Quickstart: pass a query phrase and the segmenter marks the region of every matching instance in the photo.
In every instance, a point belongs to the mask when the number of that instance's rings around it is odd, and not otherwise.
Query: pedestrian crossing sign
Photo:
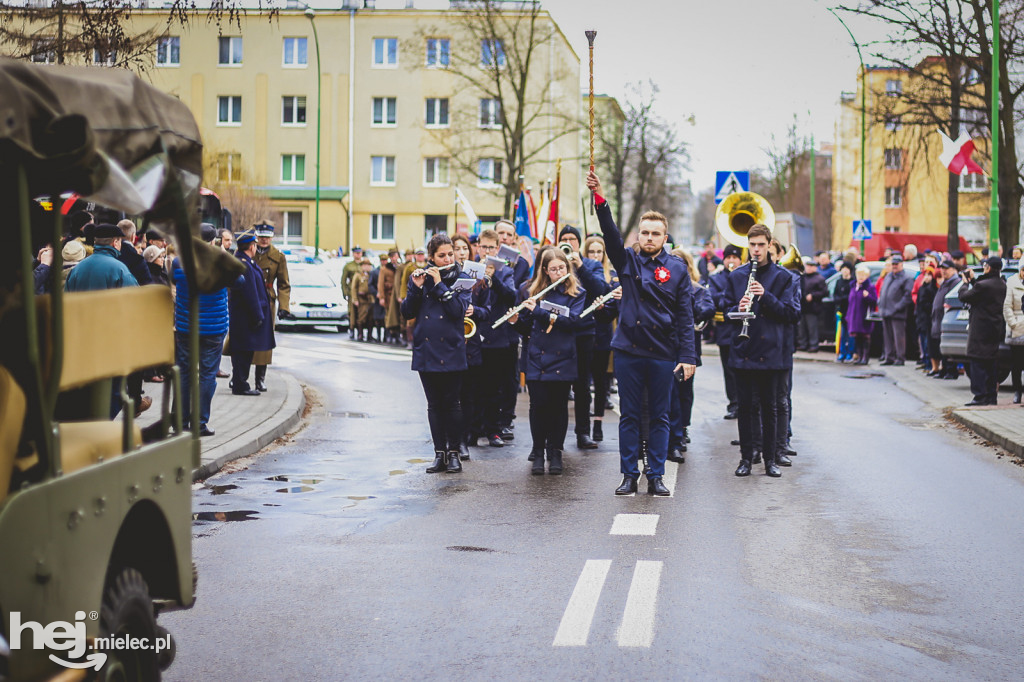
[[[868,240],[872,239],[872,224],[871,220],[855,220],[853,223],[853,233],[852,238],[855,240]]]
[[[716,171],[715,196],[715,203],[716,205],[732,193],[749,191],[750,183],[750,175],[749,171]]]

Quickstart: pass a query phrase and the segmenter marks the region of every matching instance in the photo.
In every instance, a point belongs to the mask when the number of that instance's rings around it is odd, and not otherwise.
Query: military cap
[[[92,231],[92,235],[94,239],[99,239],[122,238],[124,236],[120,228],[115,225],[107,223],[103,223],[95,226]]]
[[[265,222],[254,224],[255,237],[273,237],[275,232],[274,226]]]
[[[251,230],[248,230],[236,236],[235,241],[236,244],[240,250],[245,250],[251,244],[255,242],[256,236],[255,232]]]

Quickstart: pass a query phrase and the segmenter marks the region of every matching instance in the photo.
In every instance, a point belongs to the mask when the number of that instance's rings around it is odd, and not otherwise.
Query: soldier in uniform
[[[272,335],[276,313],[276,319],[287,319],[291,318],[290,307],[290,286],[285,256],[271,244],[274,233],[274,226],[264,222],[254,226],[256,237],[257,249],[254,261],[262,272],[271,306],[271,317],[269,323]],[[265,379],[267,367],[272,361],[272,350],[256,353],[253,360],[255,368],[255,388],[262,393],[266,391]]]
[[[348,297],[351,289],[352,280],[360,271],[360,262],[363,256],[363,252],[362,248],[358,246],[354,246],[351,251],[352,260],[344,266],[342,273],[342,288],[343,294],[348,300],[349,328],[349,337],[350,339],[355,337],[354,321],[356,316],[356,307],[352,298]]]
[[[374,296],[371,292],[370,283],[370,276],[372,268],[372,263],[368,258],[364,258],[359,263],[360,271],[352,278],[349,293],[349,299],[355,311],[355,316],[350,318],[350,328],[355,330],[355,340],[367,341],[367,329],[373,328],[373,310]]]
[[[245,273],[231,289],[229,300],[229,332],[227,352],[231,357],[232,365],[231,391],[236,395],[259,396],[260,391],[250,388],[248,381],[249,370],[255,353],[268,351],[274,347],[273,322],[268,294],[259,268],[254,261],[257,249],[256,238],[251,230],[238,236],[236,257],[245,264]]]

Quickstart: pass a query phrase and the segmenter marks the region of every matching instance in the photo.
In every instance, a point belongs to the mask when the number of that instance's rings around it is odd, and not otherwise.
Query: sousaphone
[[[769,202],[759,194],[747,191],[730,194],[717,206],[715,217],[715,223],[718,230],[725,240],[739,247],[746,249],[748,245],[747,233],[754,224],[764,224],[770,231],[774,232],[775,222],[775,214]]]

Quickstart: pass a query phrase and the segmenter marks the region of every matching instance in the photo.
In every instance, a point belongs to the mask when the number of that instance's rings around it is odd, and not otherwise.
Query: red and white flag
[[[943,150],[939,157],[941,162],[953,173],[957,175],[965,175],[975,173],[984,175],[983,169],[970,158],[975,150],[974,141],[964,132],[954,142],[939,129],[942,140]]]

